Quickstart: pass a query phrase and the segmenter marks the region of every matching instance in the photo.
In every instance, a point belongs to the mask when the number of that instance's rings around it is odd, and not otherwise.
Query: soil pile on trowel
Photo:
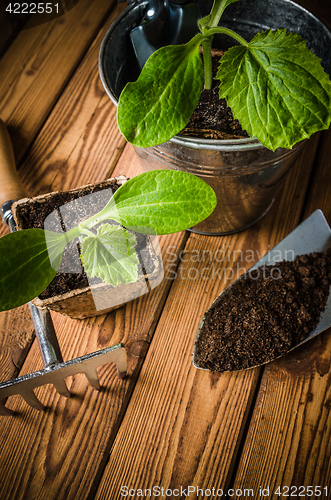
[[[266,363],[285,354],[298,344],[305,340],[318,324],[321,313],[324,309],[329,296],[331,280],[331,248],[326,251],[299,256],[293,261],[283,261],[274,265],[264,266],[246,273],[223,293],[207,312],[196,343],[195,362],[198,367],[219,372],[245,369]]]

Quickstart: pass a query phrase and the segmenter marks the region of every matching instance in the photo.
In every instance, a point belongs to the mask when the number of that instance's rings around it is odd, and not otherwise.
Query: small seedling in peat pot
[[[174,233],[188,229],[208,217],[213,211],[216,205],[216,196],[212,188],[199,178],[186,172],[167,170],[158,170],[141,174],[125,182],[114,194],[102,210],[88,219],[82,221],[76,226],[63,233],[34,228],[13,232],[0,238],[0,310],[7,310],[17,307],[34,299],[51,283],[60,267],[64,250],[68,243],[79,237],[81,250],[81,260],[86,274],[91,278],[96,277],[114,286],[135,282],[138,277],[139,259],[135,248],[137,241],[134,233],[157,235]]]
[[[331,83],[318,58],[307,48],[306,43],[298,34],[288,32],[284,29],[270,30],[259,33],[249,42],[230,29],[218,25],[225,8],[238,0],[215,0],[210,14],[198,21],[200,32],[184,45],[164,46],[150,56],[136,81],[127,83],[120,96],[118,106],[118,124],[121,132],[128,141],[139,147],[149,147],[166,142],[184,129],[198,103],[203,86],[207,89],[212,88],[212,64],[211,49],[213,37],[218,34],[228,35],[240,43],[227,50],[220,61],[216,78],[219,82],[219,98],[225,98],[234,116],[251,137],[258,139],[265,147],[273,151],[279,147],[291,148],[300,141],[309,137],[315,132],[329,128],[331,119]],[[200,45],[203,50],[203,62],[200,53]]]

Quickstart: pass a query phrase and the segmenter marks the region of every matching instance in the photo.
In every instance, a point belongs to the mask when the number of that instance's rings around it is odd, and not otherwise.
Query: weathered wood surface
[[[102,370],[107,374],[100,379],[105,389],[99,395],[89,387],[83,375],[78,375],[69,385],[75,396],[68,401],[58,397],[54,390],[48,387],[40,389],[37,395],[51,410],[41,414],[29,408],[19,396],[12,398],[7,404],[21,413],[17,418],[5,421],[6,426],[1,431],[2,447],[0,489],[3,498],[35,498],[36,494],[46,498],[82,498],[88,496],[102,470],[102,466],[138,375],[141,361],[147,348],[168,289],[171,284],[170,280],[164,280],[162,286],[147,296],[137,300],[113,314],[84,322],[76,321],[54,314],[54,322],[64,359],[70,359],[121,341],[125,342],[130,352],[130,367],[128,379],[124,382],[118,381],[113,368]],[[45,191],[68,188],[87,182],[104,179],[112,174],[124,143],[116,128],[114,107],[101,89],[98,73],[97,56],[102,37],[112,21],[119,14],[120,6],[105,23],[103,28],[53,110],[19,169],[20,175],[29,192],[35,194]],[[6,369],[2,370],[3,380],[9,379],[8,372],[12,367],[8,360],[15,346],[11,322],[18,318],[18,311],[3,314],[3,340],[6,350],[2,350],[3,364]],[[140,166],[132,148],[128,148],[118,164],[114,175],[122,173],[132,176],[140,172]],[[35,342],[20,374],[32,372],[43,367],[38,347]],[[17,455],[13,461],[6,459],[5,444],[13,441],[25,431],[31,437],[17,450]],[[185,239],[185,233],[163,238],[163,245],[181,248]],[[45,471],[40,482],[32,480],[34,468]],[[23,342],[22,323],[17,324],[14,331],[20,334],[18,339]],[[54,416],[64,414],[60,419],[49,419],[50,414]],[[89,422],[95,422],[88,432]],[[27,317],[27,324],[31,327],[31,321]]]
[[[31,408],[18,396],[9,399],[8,406],[18,412],[14,418],[1,418],[0,500],[27,499],[118,499],[122,485],[145,489],[155,485],[173,489],[193,485],[203,488],[255,488],[289,484],[330,486],[330,336],[328,331],[300,350],[264,368],[229,374],[214,374],[194,369],[191,362],[195,332],[204,311],[227,284],[285,236],[316,208],[322,208],[331,223],[328,191],[330,184],[330,132],[312,137],[292,171],[282,194],[264,219],[250,229],[232,236],[212,237],[184,233],[160,238],[166,278],[157,289],[110,314],[79,321],[52,313],[64,359],[70,359],[121,341],[127,345],[129,353],[129,376],[123,381],[117,380],[115,366],[109,365],[99,369],[102,392],[93,391],[82,373],[70,378],[67,382],[73,394],[69,399],[58,396],[51,386],[40,388],[37,395],[47,408],[42,414]],[[0,61],[0,70],[4,77],[0,82],[0,116],[7,121],[13,140],[21,178],[32,195],[105,179],[113,174],[137,175],[141,170],[133,148],[125,144],[116,127],[116,110],[105,94],[98,76],[97,55],[103,34],[124,6],[103,0],[82,1],[67,14],[72,16],[18,35]],[[0,381],[16,375],[31,344],[31,348],[20,373],[24,374],[42,368],[42,363],[27,307],[0,314]],[[301,0],[302,4],[322,12],[325,22],[331,20],[329,3]],[[68,50],[59,62],[67,43]],[[16,53],[17,65],[11,64]]]
[[[265,488],[269,486],[270,491],[275,491],[278,486],[321,486],[321,495],[316,494],[316,498],[329,498],[331,485],[331,447],[330,443],[331,415],[331,395],[330,391],[331,369],[331,333],[329,329],[296,351],[266,367],[261,383],[261,387],[254,410],[234,484],[236,488],[251,487],[256,489],[261,486]],[[331,223],[330,185],[331,179],[330,161],[331,147],[331,132],[323,132],[308,190],[308,197],[304,206],[302,219],[306,218],[317,209],[322,210],[329,224]],[[325,24],[331,27],[331,2],[300,0],[299,3],[319,17]],[[269,451],[272,445],[274,450],[273,455]],[[329,490],[326,496],[325,486]]]
[[[329,329],[290,354],[268,365],[265,370],[241,459],[235,483],[236,488],[252,488],[256,490],[259,486],[270,487],[270,491],[275,491],[278,486],[321,486],[321,490],[331,485],[331,441],[330,437],[331,427],[331,395],[330,391],[331,371],[331,330]],[[330,225],[331,221],[330,185],[331,181],[330,159],[331,151],[331,133],[323,133],[323,139],[311,183],[308,201],[304,209],[304,219],[317,209],[322,209]]]
[[[105,21],[96,38],[59,99],[56,92],[49,92],[45,103],[43,100],[35,114],[36,128],[41,129],[35,141],[33,135],[29,135],[30,149],[24,160],[20,161],[21,155],[16,146],[16,157],[20,177],[28,192],[32,196],[60,189],[65,190],[109,177],[124,146],[124,141],[117,130],[115,117],[116,109],[103,90],[98,71],[98,53],[101,41],[108,27],[123,9],[123,5],[115,9]],[[26,338],[26,345],[29,346],[33,333],[33,326],[30,320],[27,308],[23,306],[24,315],[28,317],[25,326],[27,333],[23,335],[22,328],[17,325],[18,311],[0,313],[1,334],[0,345],[0,364],[3,368],[0,373],[0,380],[6,380],[16,375],[26,352],[23,339]],[[57,72],[57,60],[51,58],[47,65],[43,61],[43,68],[50,75]],[[20,73],[20,66],[25,64],[24,53],[19,52],[16,78],[24,78]],[[69,26],[58,39],[58,45],[65,47]],[[82,55],[82,49],[78,46],[75,60],[68,63],[68,70],[79,61],[78,57]],[[35,84],[40,91],[41,85],[45,85],[45,76],[41,74]],[[44,116],[48,111],[48,107],[54,107],[45,124],[43,122]],[[2,70],[10,70],[7,61],[1,60]],[[13,108],[14,113],[16,104],[15,100],[7,103],[7,108]],[[43,28],[37,27],[30,30],[34,33]],[[28,89],[28,95],[34,96],[32,89]],[[61,18],[48,24],[58,24]],[[8,230],[1,225],[2,234]],[[37,43],[35,53],[41,49]],[[20,42],[19,47],[24,46],[24,42]],[[11,132],[11,140],[16,136]],[[17,352],[17,345],[21,346]],[[22,36],[27,35],[23,31]],[[13,132],[9,125],[9,130]]]
[[[80,0],[77,5],[63,16],[44,24],[28,29],[22,30],[2,57],[0,63],[0,115],[2,119],[8,126],[12,136],[17,162],[21,160],[49,114],[74,71],[95,38],[103,22],[115,4],[115,0]]]
[[[47,407],[47,411],[39,413],[27,406],[20,396],[13,396],[6,405],[20,413],[14,418],[5,419],[0,434],[2,451],[0,459],[0,490],[5,498],[25,499],[44,498],[64,499],[89,498],[101,473],[111,445],[136,381],[142,360],[146,352],[172,280],[166,279],[155,290],[110,314],[85,320],[73,320],[58,314],[53,314],[53,320],[64,359],[67,360],[123,341],[129,350],[129,371],[127,379],[121,381],[117,379],[115,367],[110,365],[100,368],[100,381],[103,388],[101,392],[93,391],[81,373],[68,382],[69,389],[73,394],[70,399],[59,397],[53,388],[47,386],[37,390],[36,395]],[[124,170],[130,177],[140,172],[140,167],[132,149],[128,148],[118,165],[115,174]],[[20,374],[28,373],[40,369],[42,365],[38,347],[35,341]],[[161,248],[177,248],[177,254],[183,248],[185,233],[160,238]],[[26,432],[30,439],[23,439],[19,447],[14,450],[15,459],[8,460],[14,449],[8,445]],[[34,476],[34,470],[38,470],[38,480]]]
[[[117,434],[96,498],[117,498],[123,485],[139,488],[150,488],[161,483],[164,488],[175,489],[180,485],[187,489],[189,485],[198,485],[203,489],[221,488],[225,490],[232,484],[233,469],[237,461],[241,443],[259,380],[260,369],[234,373],[216,374],[194,369],[191,362],[195,334],[204,311],[229,282],[223,276],[237,277],[237,268],[240,274],[252,264],[251,257],[253,251],[255,261],[296,227],[300,220],[318,142],[317,135],[308,145],[292,171],[281,197],[264,219],[253,227],[236,235],[221,237],[208,237],[192,234],[185,247],[186,253],[181,263],[182,269],[172,287],[130,402],[130,407]],[[225,259],[221,262],[214,261],[218,250],[225,249]],[[214,269],[202,256],[213,255]],[[287,203],[289,199],[294,200],[289,211]],[[195,260],[200,254],[200,262]]]

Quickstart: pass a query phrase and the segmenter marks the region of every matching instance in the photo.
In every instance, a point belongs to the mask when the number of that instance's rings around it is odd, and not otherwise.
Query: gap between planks
[[[0,116],[7,124],[11,133],[17,162],[19,163],[30,146],[71,77],[80,61],[90,46],[106,17],[112,10],[116,0],[80,0],[75,7],[64,15],[54,20],[39,26],[22,30],[15,39],[0,60],[0,71],[3,76],[0,83]]]

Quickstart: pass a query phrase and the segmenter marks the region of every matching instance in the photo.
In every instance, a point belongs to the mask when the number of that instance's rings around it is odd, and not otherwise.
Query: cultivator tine
[[[120,378],[124,378],[127,370],[127,357],[125,348],[123,344],[118,344],[62,363],[54,363],[50,366],[42,370],[19,377],[0,384],[0,415],[10,415],[13,413],[1,403],[11,395],[20,394],[30,406],[39,410],[45,408],[33,392],[37,387],[48,384],[52,384],[60,395],[67,396],[71,396],[64,379],[79,373],[84,373],[88,381],[94,389],[100,389],[100,386],[96,369],[100,366],[108,363],[115,362],[117,367],[117,373]]]
[[[33,391],[25,390],[20,390],[22,391],[18,393],[23,397],[27,404],[36,409],[42,411],[40,410],[44,410],[45,407],[44,406],[38,399],[35,395]]]
[[[87,379],[91,386],[96,390],[100,390],[101,387],[100,386],[99,380],[97,372],[94,368],[92,368],[88,371],[84,372]]]
[[[52,381],[53,385],[58,393],[62,396],[66,397],[70,397],[70,391],[69,391],[67,386],[65,380],[61,378],[59,378],[57,379]]]
[[[0,415],[11,415],[13,412],[4,406],[3,402],[9,397],[13,395],[18,394],[22,396],[27,403],[27,404],[36,409],[40,410],[44,410],[44,405],[38,400],[33,391],[37,387],[44,384],[39,383],[40,377],[43,372],[35,372],[30,374],[26,375],[1,383],[0,384],[0,398],[1,402],[0,407]]]
[[[123,379],[127,370],[127,357],[124,345],[120,344],[65,362],[63,360],[50,312],[47,308],[39,309],[30,302],[29,307],[41,353],[45,369],[0,383],[0,416],[12,415],[14,412],[6,407],[4,403],[9,396],[20,394],[30,406],[39,410],[44,409],[44,405],[38,400],[33,391],[41,385],[52,384],[60,395],[69,397],[70,393],[65,381],[66,377],[81,373],[85,373],[88,381],[94,389],[100,389],[96,368],[105,363],[116,362],[118,376]],[[11,199],[2,204],[0,208],[0,213],[2,220],[12,232],[17,230],[11,207],[15,200]],[[2,121],[0,119],[0,135],[4,137],[3,142],[11,143],[8,133]],[[14,172],[9,181],[14,182],[17,174],[13,160],[13,154],[10,152],[8,161]],[[20,184],[15,187],[15,192],[21,191]],[[22,196],[26,196],[23,188]]]
[[[57,339],[49,309],[38,309],[31,303],[29,303],[30,310],[42,356],[44,365],[44,369],[8,381],[0,384],[0,415],[13,415],[12,411],[5,407],[3,403],[9,396],[16,394],[20,394],[31,407],[40,410],[44,410],[44,405],[38,400],[33,391],[40,386],[48,384],[52,384],[60,395],[69,397],[70,393],[66,384],[65,379],[70,376],[80,373],[85,373],[88,381],[93,388],[99,390],[100,386],[97,371],[97,367],[112,362],[116,362],[118,377],[124,378],[127,370],[127,356],[125,348],[123,344],[118,344],[78,358],[64,362]]]
[[[13,412],[6,408],[2,402],[11,395],[20,394],[30,406],[39,410],[45,409],[42,403],[38,400],[33,391],[40,386],[48,384],[52,384],[60,395],[69,397],[70,393],[66,384],[65,379],[70,376],[80,373],[85,373],[88,381],[94,389],[100,389],[100,385],[97,372],[97,368],[104,364],[115,362],[117,367],[117,374],[121,379],[125,376],[127,369],[127,356],[125,348],[123,344],[119,344],[64,362],[60,350],[57,340],[51,316],[48,310],[39,310],[30,303],[29,305],[37,336],[44,364],[44,369],[16,378],[0,384],[0,415],[11,415]]]

